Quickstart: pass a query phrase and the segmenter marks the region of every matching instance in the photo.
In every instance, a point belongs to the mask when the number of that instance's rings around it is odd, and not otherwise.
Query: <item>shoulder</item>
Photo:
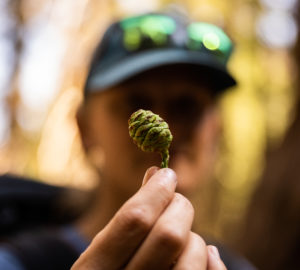
[[[66,233],[60,228],[49,228],[45,229],[37,229],[16,234],[5,241],[6,250],[4,249],[2,253],[3,260],[7,262],[19,261],[19,265],[23,265],[25,269],[42,269],[46,270],[51,269],[70,269],[70,268],[76,260],[80,254],[79,250],[75,247],[73,243],[69,240],[70,236],[65,236]],[[11,268],[14,270],[23,270],[23,268]],[[11,270],[8,266],[6,270]]]
[[[3,246],[2,248],[0,245],[0,261],[1,269],[6,270],[25,270],[20,260],[7,248]]]
[[[24,178],[20,176],[10,175],[0,175],[0,237],[28,228],[64,224],[72,222],[80,216],[88,206],[89,202],[93,197],[87,192],[75,189],[50,185],[37,180]]]
[[[235,251],[231,249],[230,249],[224,245],[214,241],[206,239],[207,244],[213,245],[217,247],[219,251],[221,257],[224,263],[227,268],[227,270],[257,270],[248,260],[241,255],[239,254]]]
[[[220,255],[222,259],[228,270],[257,270],[248,260],[235,252],[223,246],[217,245],[218,249],[219,249]]]

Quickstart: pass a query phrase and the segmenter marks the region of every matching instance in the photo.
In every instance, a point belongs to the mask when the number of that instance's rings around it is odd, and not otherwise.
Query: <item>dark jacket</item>
[[[70,268],[88,244],[84,239],[79,239],[80,237],[72,227],[72,225],[67,225],[81,214],[83,207],[73,209],[70,205],[66,206],[61,199],[69,192],[75,192],[65,188],[57,187],[26,179],[5,175],[0,178],[0,263],[11,265],[16,268],[0,269],[3,270],[20,269],[33,270],[66,270]],[[212,243],[218,247],[222,259],[229,270],[256,270],[247,260],[218,244]]]

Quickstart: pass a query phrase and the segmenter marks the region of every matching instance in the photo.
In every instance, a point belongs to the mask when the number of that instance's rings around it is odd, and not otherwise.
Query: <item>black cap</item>
[[[227,63],[232,52],[233,46],[231,41],[227,35],[218,27],[209,23],[198,22],[186,23],[186,21],[166,14],[155,14],[151,13],[132,17],[116,22],[109,27],[95,51],[89,72],[85,87],[85,92],[98,92],[115,85],[123,81],[150,69],[167,65],[178,64],[188,64],[199,67],[199,72],[206,72],[214,79],[217,90],[219,92],[226,88],[236,85],[236,82],[227,69]]]

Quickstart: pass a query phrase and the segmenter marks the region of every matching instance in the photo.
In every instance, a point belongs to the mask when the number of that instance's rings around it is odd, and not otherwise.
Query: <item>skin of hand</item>
[[[124,204],[107,225],[95,236],[90,245],[74,264],[70,270],[106,270],[119,269],[132,270],[169,269],[182,270],[186,269],[193,270],[227,270],[220,258],[216,247],[212,246],[207,246],[202,238],[191,231],[194,214],[194,210],[190,202],[182,195],[175,192],[177,181],[177,177],[174,171],[168,168],[160,169],[156,167],[151,167],[147,171],[144,177],[142,185],[138,192],[134,195]]]

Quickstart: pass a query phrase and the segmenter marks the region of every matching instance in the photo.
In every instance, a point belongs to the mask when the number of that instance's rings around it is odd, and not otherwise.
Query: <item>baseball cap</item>
[[[199,72],[211,75],[215,84],[216,91],[220,92],[229,87],[234,86],[236,82],[227,69],[227,64],[233,49],[233,44],[229,37],[222,29],[215,25],[203,22],[187,22],[181,18],[165,14],[149,13],[123,19],[112,24],[105,33],[94,53],[85,86],[85,92],[98,92],[115,85],[144,72],[148,70],[167,65],[177,64],[192,65],[199,68]]]

